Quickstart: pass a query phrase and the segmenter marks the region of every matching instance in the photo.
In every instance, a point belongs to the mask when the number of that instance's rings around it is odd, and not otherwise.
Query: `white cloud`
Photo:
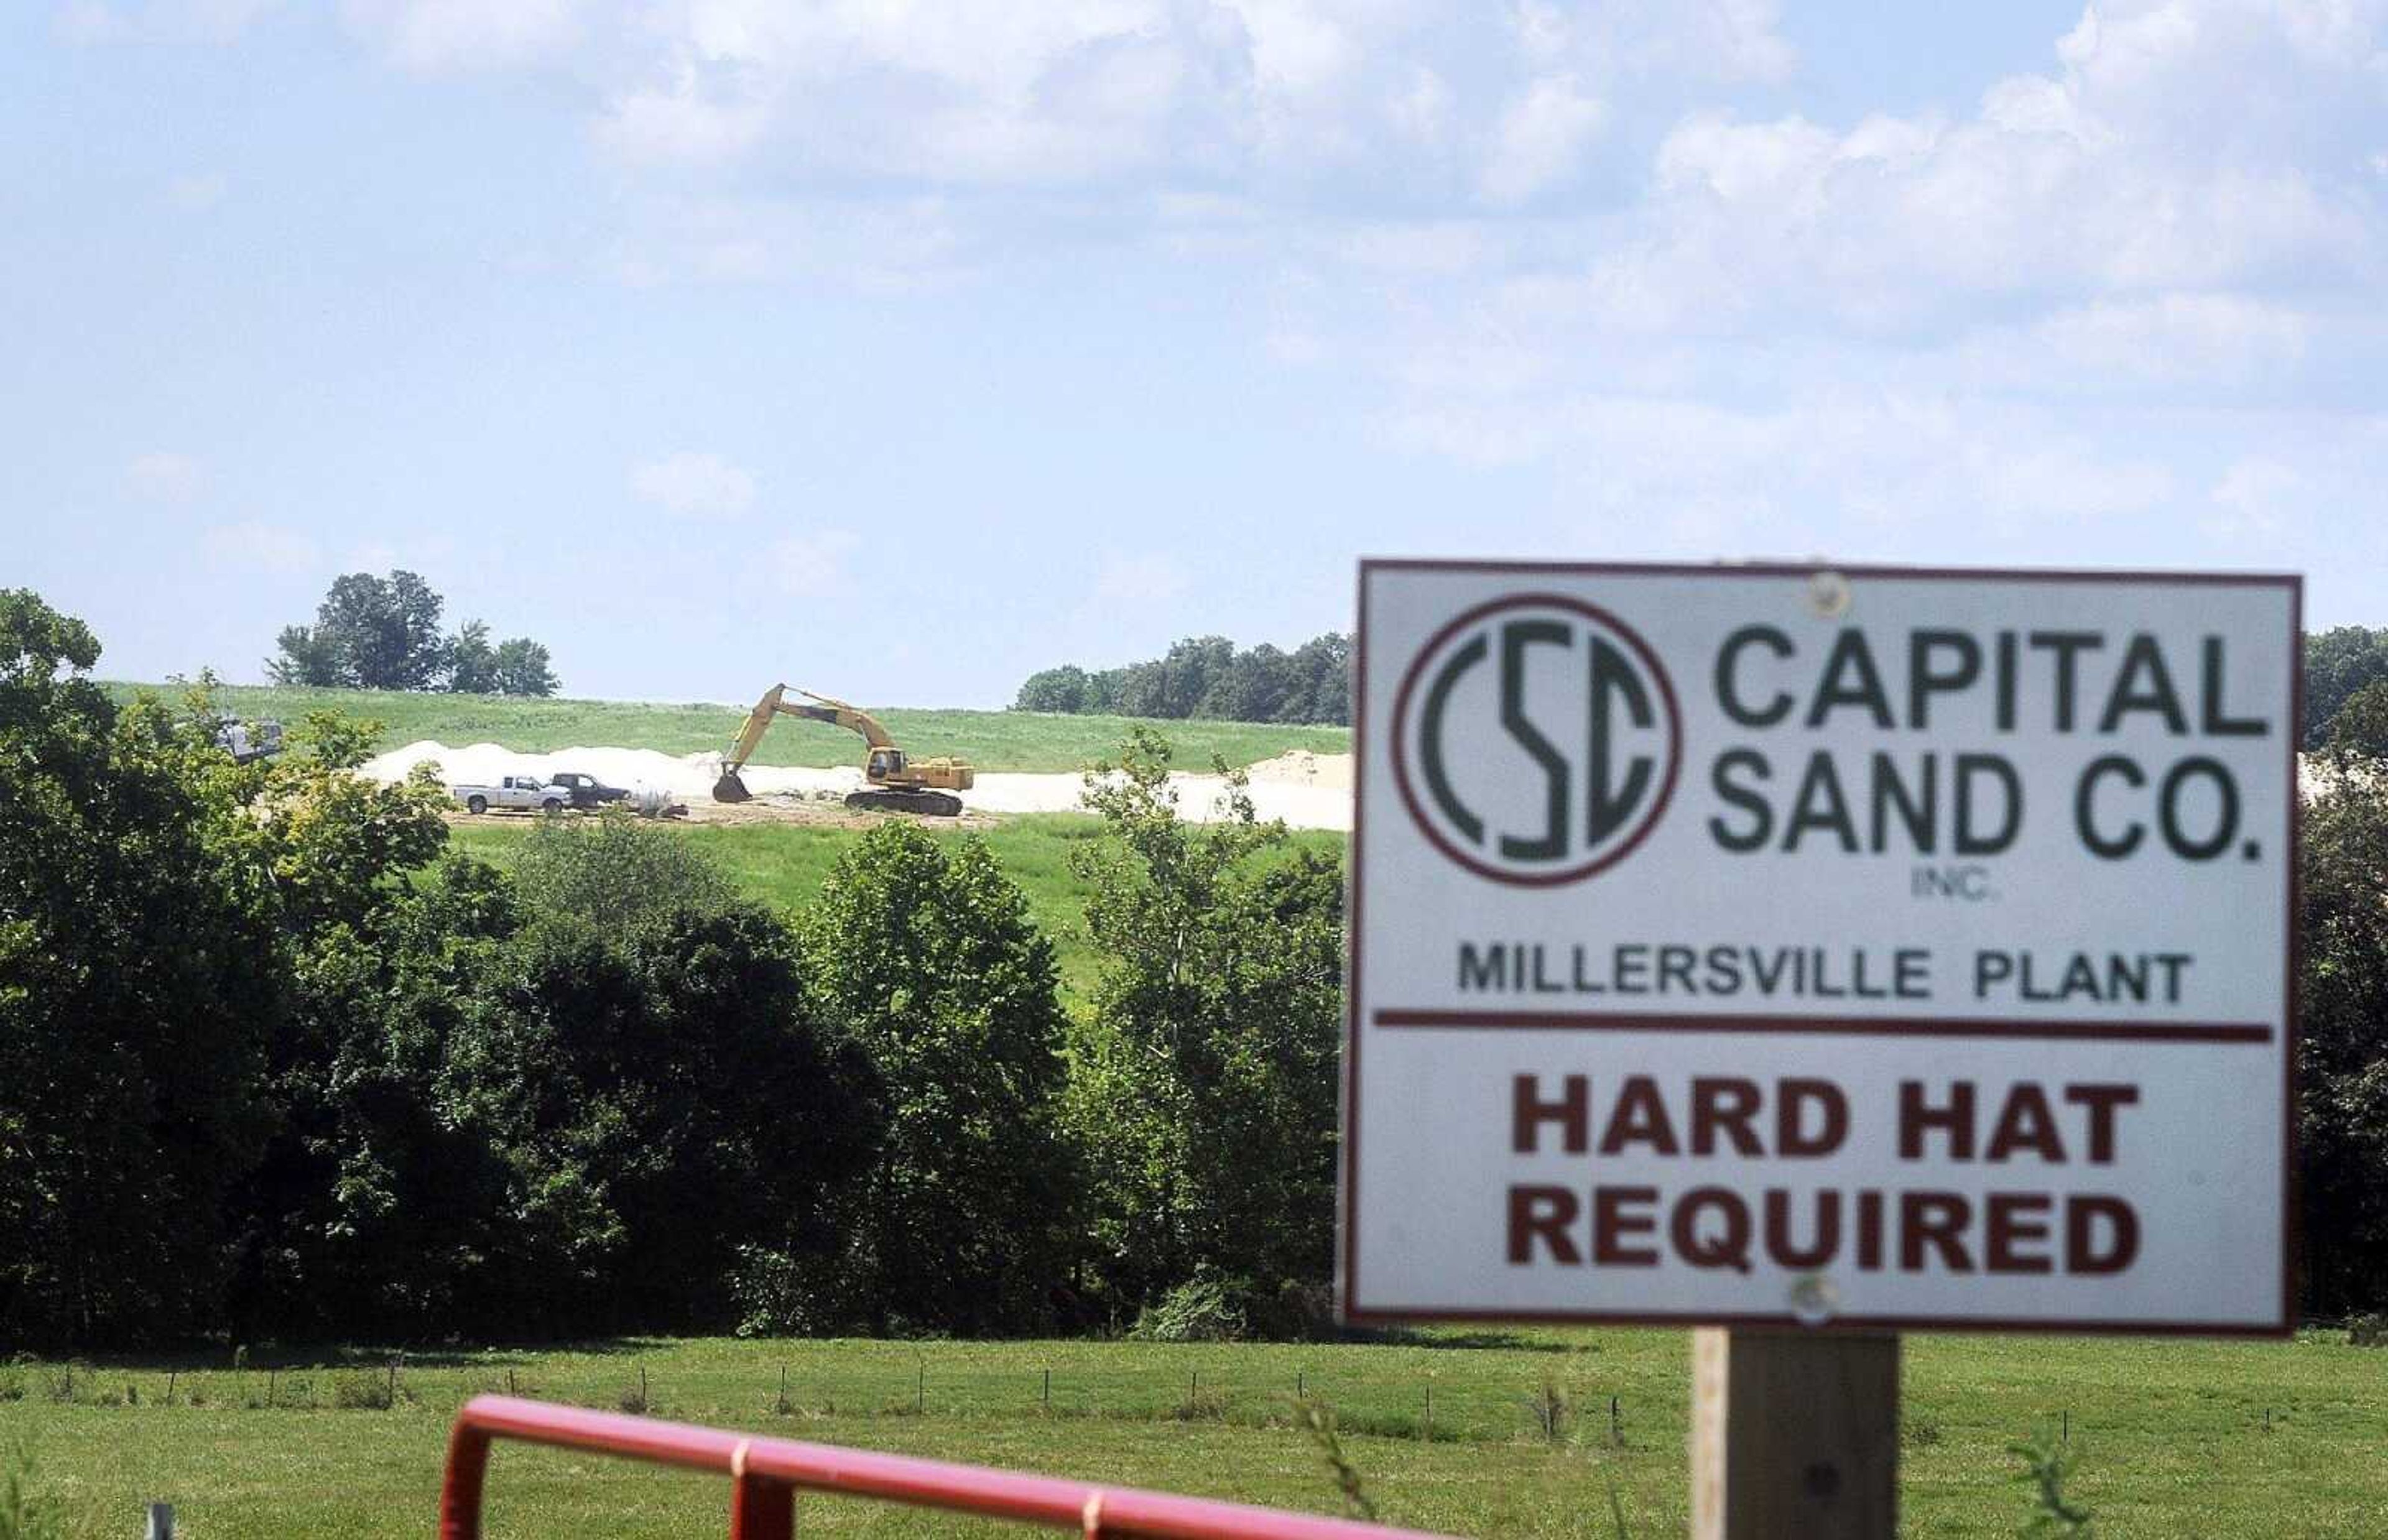
[[[1099,196],[1131,178],[1214,187],[1241,183],[1283,199],[1319,183],[1349,183],[1408,204],[1420,191],[1517,204],[1564,183],[1621,94],[1679,95],[1684,83],[1781,79],[1793,57],[1776,31],[1774,0],[1580,0],[1519,5],[1507,26],[1491,25],[1483,0],[959,0],[935,6],[724,0],[342,0],[351,29],[404,69],[514,68],[553,71],[595,103],[589,124],[595,144],[625,164],[664,176],[675,167],[749,166],[783,185],[850,187],[857,178],[895,179],[929,187],[1058,185]]]
[[[592,131],[598,143],[622,159],[636,165],[710,162],[730,159],[748,150],[760,140],[769,122],[768,107],[761,101],[721,100],[705,94],[693,66],[683,66],[668,82],[629,92],[614,101]]]
[[[578,40],[583,0],[344,0],[342,11],[350,28],[372,41],[403,69],[428,73],[513,68],[549,57]]]
[[[1487,201],[1505,207],[1521,203],[1571,174],[1606,120],[1607,109],[1597,98],[1585,93],[1572,77],[1561,75],[1534,81],[1503,113],[1494,133],[1492,153],[1480,178],[1480,188]]]
[[[680,517],[739,517],[753,508],[756,486],[751,474],[720,455],[707,452],[682,451],[633,467],[631,487],[638,497]]]
[[[2293,364],[2305,351],[2314,325],[2304,314],[2284,305],[2229,294],[2166,294],[2144,298],[2103,299],[2059,312],[2038,323],[2035,333],[2061,362],[2074,368],[2160,380],[2234,378],[2269,366]]]
[[[2280,535],[2301,496],[2310,491],[2305,477],[2289,466],[2263,457],[2248,457],[2231,463],[2208,496],[2212,507],[2202,524],[2207,533],[2224,540],[2264,542]]]
[[[1092,595],[1097,600],[1124,604],[1148,604],[1162,602],[1176,598],[1189,587],[1189,576],[1182,563],[1163,553],[1112,553],[1106,556],[1098,567]]]
[[[2376,57],[2381,0],[2344,0],[2345,26],[2321,28],[2309,44],[2287,15],[2230,0],[2092,6],[2059,45],[2057,71],[1996,82],[1970,119],[1874,118],[1841,133],[1794,117],[1747,123],[1713,111],[1687,118],[1661,144],[1651,199],[1634,216],[1638,237],[1596,260],[1587,286],[1632,300],[1619,317],[1658,325],[1774,324],[1787,310],[1861,328],[1930,326],[1978,301],[2344,283],[2378,270],[2383,240],[2379,199],[2351,195],[2362,125],[2381,121],[2380,87],[2364,62]]]
[[[127,489],[135,496],[152,501],[180,503],[191,500],[203,487],[206,478],[203,464],[191,455],[170,451],[155,451],[136,456],[125,468],[124,480]]]
[[[768,566],[781,591],[793,597],[814,598],[832,597],[851,590],[852,583],[845,558],[861,544],[853,531],[832,528],[781,538],[769,549]]]
[[[252,520],[210,529],[204,536],[204,547],[210,558],[221,564],[286,574],[303,572],[317,565],[321,557],[320,546],[310,535],[287,527]]]
[[[174,207],[187,212],[202,212],[215,207],[224,198],[228,185],[227,179],[221,172],[190,175],[175,179],[168,188],[168,199]]]

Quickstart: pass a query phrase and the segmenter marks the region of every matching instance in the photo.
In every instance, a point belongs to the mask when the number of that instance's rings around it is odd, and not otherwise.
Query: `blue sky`
[[[548,641],[574,694],[737,700],[781,677],[879,703],[999,705],[1035,667],[1128,661],[1196,632],[1289,644],[1347,625],[1357,555],[1444,553],[1617,559],[1825,554],[1835,559],[2303,570],[2313,624],[2388,624],[2388,0],[1947,6],[1518,0],[82,0],[0,6],[0,581],[32,586],[99,628],[109,675],[154,678],[207,665],[242,680],[340,571],[413,567],[465,616]]]

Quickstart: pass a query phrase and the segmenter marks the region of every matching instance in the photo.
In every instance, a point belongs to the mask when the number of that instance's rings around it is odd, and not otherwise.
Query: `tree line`
[[[1207,718],[1255,722],[1349,725],[1353,639],[1346,634],[1327,632],[1289,653],[1267,644],[1242,650],[1222,637],[1188,637],[1173,645],[1165,657],[1099,671],[1066,664],[1035,673],[1021,686],[1011,709],[1079,714],[1108,713],[1159,719]],[[2388,629],[2347,625],[2305,637],[2305,698],[2303,743],[2310,751],[2324,746],[2331,720],[2344,703],[2366,686],[2388,678]]]
[[[1242,650],[1226,638],[1215,636],[1181,639],[1162,658],[1097,671],[1068,664],[1033,674],[1019,689],[1012,710],[1170,719],[1203,718],[1267,723],[1349,725],[1351,707],[1352,637],[1328,632],[1288,652],[1265,643]]]
[[[1086,1022],[1063,1010],[1053,948],[984,843],[889,821],[847,849],[814,903],[783,915],[745,902],[690,840],[625,816],[541,823],[507,871],[449,846],[439,789],[426,775],[389,787],[355,776],[375,729],[321,713],[291,735],[305,751],[243,766],[217,748],[208,694],[117,706],[89,676],[100,649],[88,628],[23,591],[0,594],[0,762],[13,768],[0,813],[0,1341],[100,1345],[185,1339],[550,1339],[629,1331],[1013,1333],[1124,1327],[1189,1285],[1262,1330],[1321,1319],[1330,1250],[1341,895],[1339,867],[1251,815],[1200,828],[1173,817],[1165,744],[1140,735],[1096,797],[1103,824],[1076,859],[1108,963]]]
[[[1086,1020],[1062,1009],[1053,947],[984,842],[886,822],[851,845],[810,904],[779,915],[746,902],[690,840],[625,817],[540,824],[507,871],[451,848],[428,776],[388,787],[354,776],[375,729],[320,713],[295,733],[307,751],[244,766],[218,749],[208,695],[118,706],[89,676],[100,649],[87,627],[19,590],[0,600],[0,1341],[94,1346],[183,1339],[520,1340],[634,1332],[1003,1333],[1144,1328],[1289,1333],[1319,1328],[1330,1273],[1343,935],[1341,864],[1256,819],[1246,798],[1214,826],[1175,818],[1166,743],[1140,727],[1086,798],[1100,823],[1073,858],[1103,966]],[[2388,1306],[2388,677],[2351,692],[2313,758],[2303,848],[2300,1092],[2303,1306],[2330,1317]]]
[[[345,574],[334,580],[312,625],[286,625],[277,637],[277,654],[265,662],[272,681],[280,685],[549,697],[560,688],[548,648],[523,636],[492,643],[489,626],[479,619],[465,621],[452,636],[440,633],[443,599],[414,573],[394,569],[386,578],[364,573]]]

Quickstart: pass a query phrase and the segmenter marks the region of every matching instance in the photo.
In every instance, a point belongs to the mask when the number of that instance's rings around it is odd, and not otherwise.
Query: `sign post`
[[[1898,1333],[1920,1329],[2275,1334],[2288,1331],[2298,580],[2291,576],[1370,562],[1362,566],[1339,1296],[1353,1320],[1636,1321],[1699,1326],[1694,1496],[1699,1535],[1889,1534],[1895,1527]]]

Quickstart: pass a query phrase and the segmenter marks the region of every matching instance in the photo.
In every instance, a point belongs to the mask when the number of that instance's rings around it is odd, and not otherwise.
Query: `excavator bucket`
[[[714,802],[724,803],[741,803],[751,800],[751,794],[740,776],[734,772],[726,772],[717,780],[712,792]]]

